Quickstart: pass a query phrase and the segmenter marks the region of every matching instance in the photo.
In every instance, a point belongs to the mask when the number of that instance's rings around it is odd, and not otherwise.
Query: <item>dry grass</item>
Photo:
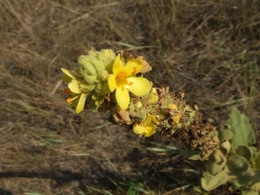
[[[249,116],[251,122],[259,135],[260,117],[260,67],[260,1],[256,0],[241,1],[197,0],[185,1],[181,0],[121,1],[87,0],[37,0],[1,0],[0,5],[0,76],[1,80],[0,125],[0,194],[127,194],[161,194],[196,193],[191,189],[199,184],[196,164],[187,162],[165,147],[173,144],[158,136],[147,139],[139,138],[125,129],[107,122],[107,115],[94,114],[88,111],[76,116],[69,108],[61,91],[63,85],[60,80],[62,67],[71,69],[76,63],[78,56],[93,47],[96,49],[111,48],[117,51],[127,48],[139,55],[143,55],[153,67],[153,71],[147,76],[157,85],[169,85],[173,91],[185,90],[188,103],[196,103],[205,114],[215,118],[221,124],[226,120],[231,106],[235,105]],[[219,189],[214,193],[227,194],[232,193],[224,187]],[[162,148],[159,153],[158,148]]]

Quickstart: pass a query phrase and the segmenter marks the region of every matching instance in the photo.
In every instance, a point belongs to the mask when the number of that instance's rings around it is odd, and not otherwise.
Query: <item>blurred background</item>
[[[159,135],[148,138],[137,137],[130,130],[108,122],[108,113],[93,113],[87,109],[77,116],[67,105],[62,89],[65,85],[61,80],[61,67],[71,69],[77,65],[77,58],[92,48],[98,50],[108,48],[118,52],[127,49],[137,56],[144,56],[154,69],[146,75],[157,86],[169,86],[173,92],[185,92],[185,98],[188,104],[196,104],[206,117],[213,118],[219,126],[227,120],[230,109],[234,106],[247,115],[259,138],[260,122],[260,65],[260,0],[188,0],[54,0],[0,0],[0,7],[0,135],[0,194],[25,194],[29,195],[54,194],[165,194],[200,194],[199,169],[195,162],[189,162],[176,154],[172,141]],[[215,194],[236,194],[228,185],[211,192]]]

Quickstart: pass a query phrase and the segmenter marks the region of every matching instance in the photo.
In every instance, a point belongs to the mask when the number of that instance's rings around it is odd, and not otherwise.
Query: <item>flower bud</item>
[[[110,93],[107,82],[109,74],[112,73],[112,67],[116,57],[115,53],[112,50],[106,49],[100,51],[90,50],[87,55],[81,55],[78,59],[78,66],[73,72],[63,69],[61,70],[65,73],[64,80],[69,84],[68,88],[72,91],[70,105],[76,107],[79,113],[83,110],[86,99],[89,99],[89,104],[92,109],[97,111],[100,107],[104,101],[106,97],[106,95]]]
[[[92,75],[96,75],[97,73],[89,58],[89,56],[83,55],[81,55],[78,60],[78,62],[80,66],[80,70],[84,71],[84,74]]]

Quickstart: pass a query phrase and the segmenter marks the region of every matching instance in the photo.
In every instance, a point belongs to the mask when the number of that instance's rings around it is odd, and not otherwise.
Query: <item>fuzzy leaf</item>
[[[216,163],[219,164],[221,164],[226,161],[226,157],[224,155],[219,148],[218,150],[216,150],[210,155],[210,159]]]
[[[222,126],[219,130],[219,135],[218,135],[221,142],[228,141],[232,139],[233,137],[233,133],[230,128],[232,128],[228,125],[224,125],[226,126]]]
[[[248,161],[243,157],[239,155],[235,154],[232,154],[228,156],[227,165],[228,168],[232,174],[237,174],[235,175],[241,174],[247,171],[249,168],[250,167]]]
[[[257,156],[255,155],[260,154],[260,151],[256,148],[258,147],[253,146],[249,146],[249,147],[253,154],[253,156]]]
[[[184,150],[180,150],[180,154],[184,156],[186,158],[190,160],[201,160],[200,153],[199,151]]]
[[[258,153],[255,160],[257,170],[258,169],[260,169],[260,153]]]
[[[239,183],[243,184],[244,185],[249,185],[249,186],[259,182],[260,180],[260,171],[258,170],[250,170],[248,171],[244,174],[239,176],[238,179]]]
[[[221,142],[220,149],[224,155],[227,155],[230,151],[232,147],[230,142],[228,141],[224,141],[222,144]]]
[[[250,187],[252,190],[260,192],[260,182],[256,182],[258,183],[255,183],[251,186]]]
[[[252,159],[253,155],[253,154],[249,147],[247,146],[238,146],[236,150],[236,153],[241,156],[242,156],[248,160],[249,161]]]
[[[256,191],[242,191],[242,193],[240,194],[245,195],[258,195],[260,194]]]
[[[233,107],[229,116],[229,118],[226,123],[229,124],[234,135],[231,142],[234,149],[236,149],[238,145],[251,145],[256,143],[256,139],[254,131],[249,121],[248,117],[238,111],[237,108]]]
[[[205,174],[201,179],[201,184],[203,189],[207,191],[211,191],[211,190],[215,189],[221,185],[226,183],[228,179],[228,174],[224,171],[222,171],[220,172],[214,176],[209,176],[211,175]]]
[[[214,175],[215,175],[221,171],[222,171],[225,165],[225,163],[221,164],[217,164],[216,162],[210,160],[210,162],[209,160],[206,164],[206,168],[207,172],[213,176]]]

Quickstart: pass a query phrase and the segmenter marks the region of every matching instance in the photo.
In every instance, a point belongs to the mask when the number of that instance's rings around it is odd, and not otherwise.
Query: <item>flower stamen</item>
[[[126,80],[126,76],[125,72],[120,72],[117,77],[117,79],[120,83],[124,84],[128,82]]]
[[[72,98],[72,97],[67,98],[67,103],[70,103],[77,98],[77,96],[75,97]]]
[[[67,99],[67,103],[70,103],[74,100],[70,97],[68,98]]]
[[[151,83],[146,79],[142,77],[136,77],[135,74],[139,72],[140,72],[141,66],[138,62],[134,60],[130,60],[125,63],[127,64],[125,64],[121,61],[120,54],[116,57],[116,59],[113,65],[112,70],[113,74],[110,74],[108,80],[108,85],[111,92],[115,91],[116,100],[121,109],[124,110],[128,108],[130,101],[130,97],[129,92],[130,92],[139,97],[142,96],[146,95],[150,91],[151,87]]]
[[[134,69],[132,73],[132,75],[134,75],[138,72],[137,71],[135,66]]]

